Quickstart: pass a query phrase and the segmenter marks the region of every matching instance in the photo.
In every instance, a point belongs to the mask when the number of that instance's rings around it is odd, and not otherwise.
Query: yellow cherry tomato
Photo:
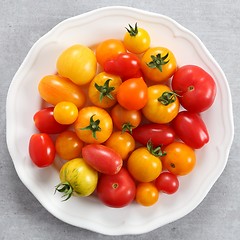
[[[164,47],[155,47],[153,48],[149,48],[144,54],[141,59],[141,68],[144,75],[147,79],[158,83],[166,81],[173,76],[173,75],[177,69],[177,64],[176,59],[173,53],[168,49]]]
[[[161,84],[157,84],[159,85],[153,85],[149,87],[148,88],[148,99],[147,103],[142,110],[143,115],[150,121],[156,123],[168,123],[174,119],[177,115],[179,111],[180,105],[179,101],[176,94],[173,92],[171,90],[168,86]]]

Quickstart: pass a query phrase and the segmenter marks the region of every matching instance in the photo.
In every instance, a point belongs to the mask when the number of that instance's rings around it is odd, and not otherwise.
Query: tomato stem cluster
[[[168,57],[169,53],[168,53],[164,56],[162,58],[161,53],[157,54],[155,57],[155,55],[151,55],[152,61],[148,63],[147,62],[147,66],[151,68],[157,68],[161,73],[162,71],[162,66],[168,63],[170,60],[165,61]]]
[[[149,152],[153,155],[157,157],[161,157],[166,155],[167,153],[163,151],[162,151],[161,147],[162,147],[161,145],[156,147],[155,149],[150,139],[147,144],[147,148]]]
[[[106,81],[103,86],[101,86],[96,83],[94,84],[96,85],[94,85],[96,89],[100,92],[100,97],[99,99],[101,103],[102,101],[105,96],[108,97],[108,98],[113,100],[114,98],[111,93],[114,89],[115,91],[115,87],[110,87],[109,85],[109,81],[110,83],[111,79],[110,79],[106,80]]]
[[[138,30],[137,23],[135,23],[134,29],[129,23],[129,28],[130,29],[126,28],[127,31],[130,35],[131,36],[133,37],[137,35],[138,34]]]
[[[57,191],[65,194],[62,197],[62,198],[67,197],[61,201],[66,201],[71,197],[73,193],[73,189],[70,184],[69,182],[64,182],[59,184],[55,187],[55,194],[56,192]]]
[[[176,97],[179,96],[179,95],[174,92],[170,91],[172,92],[165,91],[158,99],[158,101],[162,103],[162,104],[166,106],[176,101]]]
[[[93,118],[95,115],[96,114],[92,115],[90,119],[90,123],[89,125],[85,127],[80,129],[81,130],[88,130],[92,131],[92,134],[95,139],[97,139],[96,134],[97,131],[101,131],[101,127],[99,126],[100,122],[100,121],[98,118],[95,122],[93,119]]]

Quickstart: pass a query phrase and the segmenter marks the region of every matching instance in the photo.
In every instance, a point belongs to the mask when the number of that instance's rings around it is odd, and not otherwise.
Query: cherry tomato
[[[176,60],[174,55],[169,49],[162,47],[153,47],[155,48],[150,48],[146,51],[142,57],[141,62],[141,68],[144,75],[147,79],[156,82],[161,83],[166,81],[171,78],[177,69],[177,65]]]
[[[60,102],[54,107],[54,111],[53,114],[56,121],[61,124],[66,124],[70,125],[70,124],[74,123],[78,116],[78,109],[74,103],[70,102],[67,102],[63,101],[65,102]]]
[[[55,147],[53,142],[49,135],[45,133],[38,133],[32,135],[29,142],[29,154],[32,161],[36,166],[41,167],[46,167],[52,164],[54,160],[55,156]]]
[[[67,125],[63,125],[58,123],[55,119],[53,115],[53,113],[54,107],[48,107],[43,109],[42,109],[35,113],[33,119],[34,119],[34,123],[36,127],[41,133],[54,134],[60,133],[66,130],[68,127]]]
[[[103,66],[105,62],[113,58],[119,54],[122,53],[126,52],[125,46],[124,46],[123,42],[117,39],[108,39],[98,44],[98,45],[96,49],[96,56],[98,63],[102,66]]]
[[[186,175],[190,173],[194,168],[196,163],[196,156],[194,150],[190,147],[184,143],[180,142],[174,142],[163,148],[166,153],[166,155],[161,158],[164,170],[165,169],[176,175]]]
[[[159,192],[155,185],[152,183],[148,182],[146,183],[140,183],[137,185],[136,194],[136,201],[141,205],[146,207],[154,205],[158,200],[159,196]]]
[[[123,79],[121,80],[126,80],[130,78],[141,77],[141,73],[140,68],[141,68],[139,59],[135,54],[127,52],[128,53],[121,53],[112,59],[109,60],[104,63],[104,69],[106,72],[120,76]]]
[[[209,140],[209,136],[207,128],[204,122],[201,117],[197,114],[186,111],[182,111],[176,116],[172,122],[172,125],[175,131],[179,138],[189,146],[195,149],[199,149],[203,147]]]
[[[94,106],[88,106],[90,107],[85,107],[80,110],[78,116],[78,117],[74,124],[74,128],[76,133],[81,140],[86,143],[102,143],[106,141],[110,136],[112,132],[113,128],[113,125],[112,120],[110,116],[107,111],[101,108]]]
[[[63,132],[57,136],[55,144],[56,152],[59,156],[60,157],[65,160],[70,160],[81,156],[82,146],[83,148],[83,143],[78,137],[74,131],[72,131],[68,130]]]
[[[114,175],[110,175],[102,174],[100,175],[97,187],[97,194],[99,198],[105,205],[110,206],[108,207],[119,208],[124,207],[128,205],[134,200],[136,192],[136,188],[134,180],[132,178],[126,169],[122,168],[121,169],[118,173]]]
[[[155,185],[159,191],[163,192],[167,194],[172,194],[176,192],[178,190],[179,186],[179,181],[177,177],[177,176],[170,172],[162,172],[157,178],[155,181]]]
[[[83,85],[90,82],[92,80],[96,73],[97,69],[97,61],[94,52],[89,48],[85,46],[78,44],[77,44],[70,47],[63,51],[57,60],[57,70],[60,75],[69,79],[73,82],[78,85]]]
[[[168,123],[174,119],[177,115],[179,111],[180,106],[178,98],[175,93],[171,91],[171,90],[168,86],[161,84],[157,84],[159,85],[153,85],[149,87],[148,88],[148,99],[146,104],[142,110],[143,115],[150,121],[154,123],[158,123],[162,124],[164,123]]]
[[[89,86],[88,93],[89,98],[92,103],[97,106],[103,108],[108,108],[113,106],[117,101],[116,96],[118,89],[122,82],[121,78],[118,76],[110,74],[105,72],[100,72],[102,73],[97,74],[91,82]]]
[[[123,107],[129,110],[139,110],[143,108],[146,104],[147,103],[148,89],[146,84],[143,79],[143,78],[139,77],[141,78],[132,78],[125,81],[121,84],[118,90],[117,97],[118,103]]]
[[[145,29],[141,28],[138,27],[136,22],[134,29],[130,24],[128,29],[127,27],[127,32],[124,36],[124,38],[123,42],[127,49],[129,51],[136,54],[139,54],[144,52],[149,48],[151,40],[149,35],[147,31]]]
[[[39,83],[38,88],[40,95],[45,101],[53,105],[55,105],[60,102],[63,101],[68,101],[73,103],[79,108],[83,106],[85,102],[85,96],[82,90],[76,85],[69,80],[56,75],[49,75],[42,78]]]
[[[85,161],[91,166],[99,172],[102,173],[111,175],[115,174],[119,172],[123,164],[122,159],[119,153],[113,149],[104,145],[98,144],[88,144],[82,148],[82,155]]]
[[[216,93],[216,85],[214,80],[206,71],[199,67],[194,65],[186,65],[179,68],[174,75],[172,81],[172,86],[173,90],[181,96],[179,100],[182,106],[187,110],[193,112],[199,113],[205,111],[210,108],[213,103],[215,99]]]
[[[132,132],[132,129],[136,128],[141,122],[141,112],[138,110],[130,110],[126,109],[119,104],[118,104],[114,106],[111,112],[111,116],[114,124],[119,130]]]
[[[105,145],[113,149],[120,154],[121,158],[124,160],[126,160],[131,152],[135,149],[135,142],[133,138],[129,133],[120,131],[115,131],[117,132],[113,132],[112,134],[105,143]]]
[[[132,131],[132,135],[135,140],[143,145],[147,145],[150,139],[154,147],[156,147],[160,145],[164,145],[165,146],[171,143],[175,140],[175,133],[173,129],[168,125],[164,124],[151,123],[145,124],[139,126]]]

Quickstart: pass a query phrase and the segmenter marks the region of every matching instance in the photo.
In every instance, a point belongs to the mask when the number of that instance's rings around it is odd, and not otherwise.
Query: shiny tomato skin
[[[38,133],[32,135],[29,142],[29,154],[32,161],[35,165],[42,168],[42,167],[46,167],[52,164],[55,158],[55,153],[56,153],[54,144],[52,140],[48,134],[44,133]]]
[[[161,145],[165,146],[171,143],[175,140],[176,135],[174,131],[170,126],[166,124],[149,123],[136,127],[138,128],[133,129],[132,134],[133,138],[138,142],[146,146],[150,139],[154,147],[160,146]]]
[[[57,122],[54,117],[53,114],[54,107],[46,107],[48,108],[44,108],[35,113],[33,119],[34,119],[34,123],[37,129],[42,133],[53,134],[57,134],[62,132],[66,130],[69,127],[66,125],[64,125]]]
[[[200,116],[199,114],[186,111],[181,111],[172,122],[172,126],[179,138],[189,146],[195,149],[199,149],[209,142],[209,136],[207,128],[203,120]]]
[[[88,144],[82,148],[82,155],[85,161],[92,167],[99,172],[104,174],[113,175],[119,172],[122,166],[123,162],[121,157],[119,153],[113,149],[104,145],[100,144]]]
[[[211,75],[201,68],[197,66],[193,65],[186,65],[179,68],[175,73],[172,79],[172,89],[181,96],[179,100],[182,106],[187,110],[193,112],[199,113],[205,111],[210,108],[213,103],[215,99],[216,93],[216,85],[214,80]]]
[[[134,181],[128,172],[125,168],[122,168],[118,173],[114,175],[110,175],[102,174],[100,175],[97,187],[97,195],[100,200],[106,205],[113,208],[120,208],[124,207],[128,205],[134,200],[136,192],[136,186]]]
[[[164,172],[161,173],[155,181],[155,185],[159,191],[163,192],[167,194],[172,194],[176,192],[178,190],[179,186],[179,181],[176,175],[172,174],[174,173],[164,171]]]

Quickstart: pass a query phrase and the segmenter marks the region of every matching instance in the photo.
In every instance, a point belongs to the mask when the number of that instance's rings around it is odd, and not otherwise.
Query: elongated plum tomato
[[[77,44],[68,48],[62,52],[57,61],[57,70],[60,75],[64,77],[68,78],[74,83],[78,85],[83,85],[88,83],[92,80],[96,73],[97,69],[97,61],[94,52],[89,48],[85,46],[78,44]]]
[[[48,103],[55,105],[60,102],[65,101],[71,102],[73,103],[79,108],[83,106],[85,102],[85,96],[81,88],[69,80],[65,78],[61,77],[57,75],[47,75],[41,79],[38,86],[38,90],[41,97]]]
[[[121,168],[123,163],[122,159],[119,153],[113,149],[104,145],[98,144],[88,144],[82,148],[82,155],[85,161],[91,166],[99,172],[106,174],[112,175],[115,174],[120,171]]]

